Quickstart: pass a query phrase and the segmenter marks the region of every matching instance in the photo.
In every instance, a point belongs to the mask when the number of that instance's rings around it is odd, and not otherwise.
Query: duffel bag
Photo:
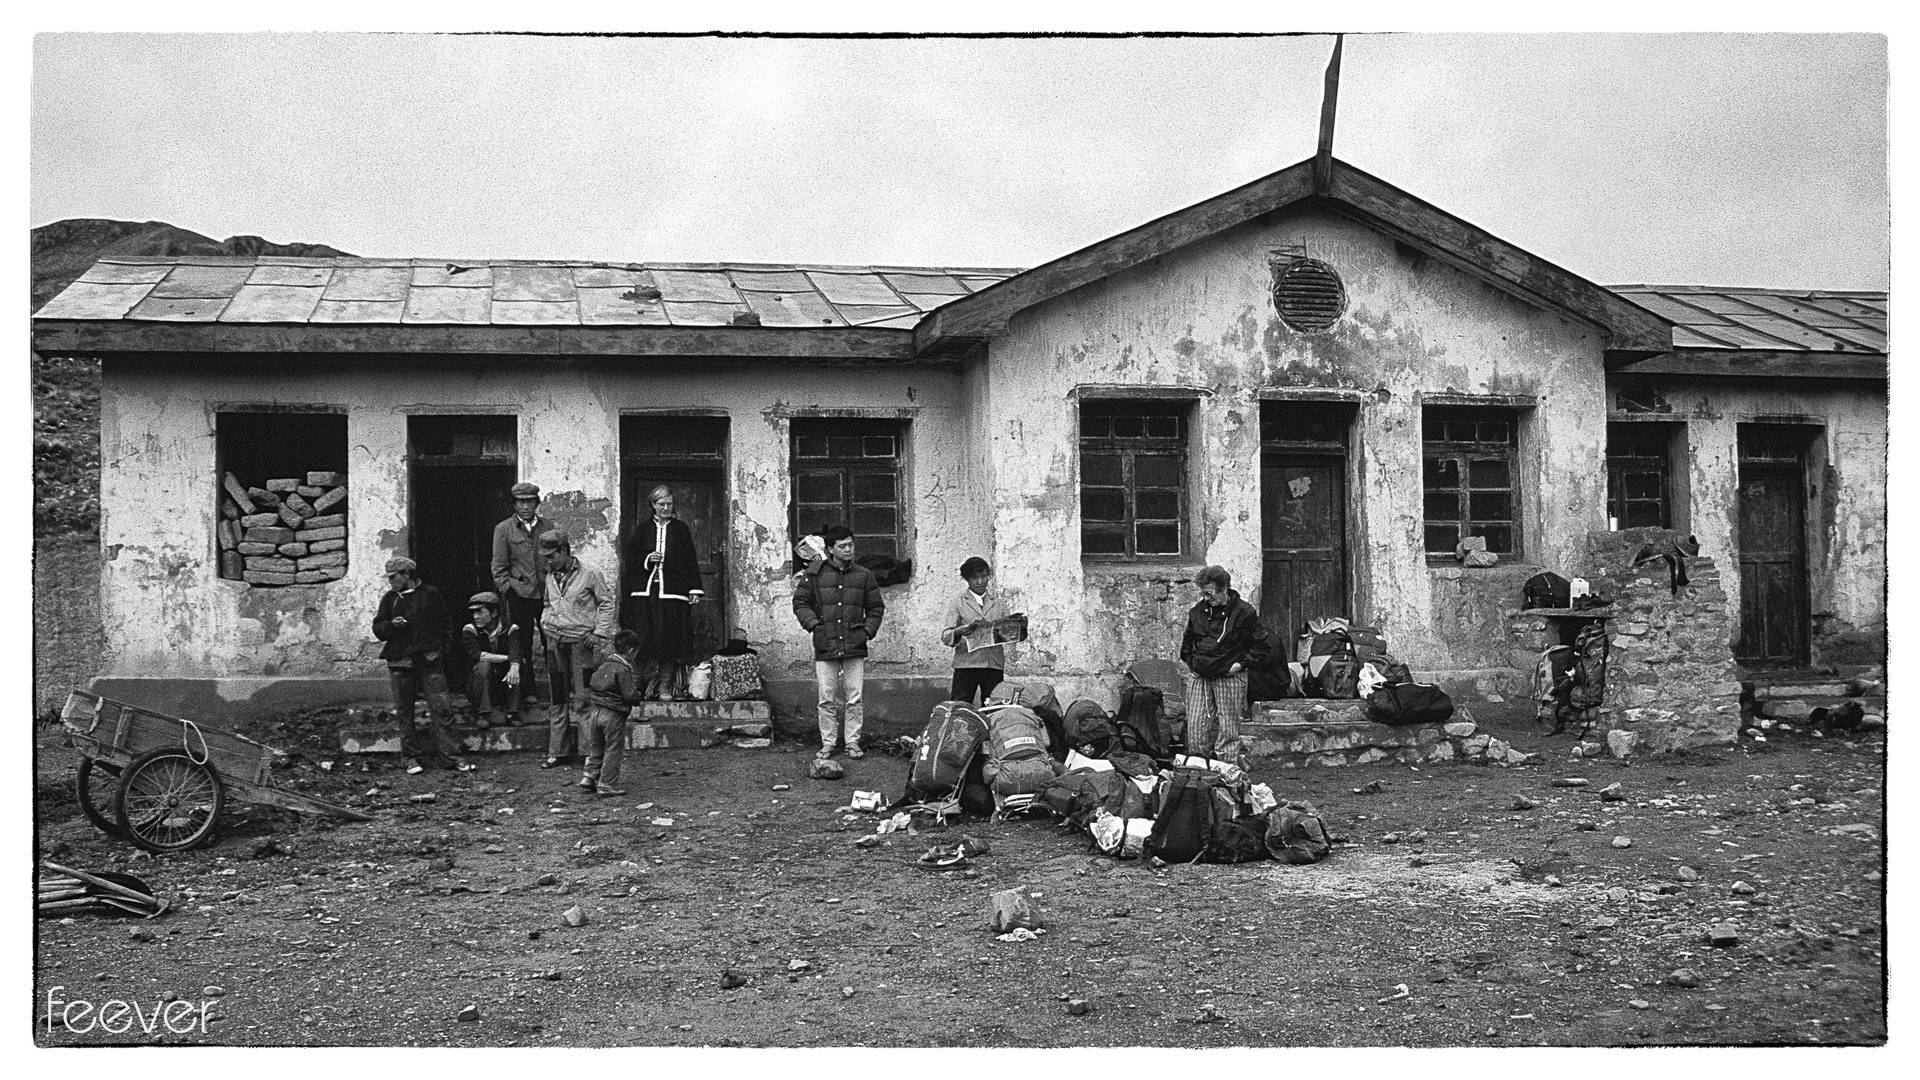
[[[996,760],[989,758],[983,768],[983,776],[992,793],[1001,798],[1018,795],[1036,794],[1042,792],[1055,777],[1056,764],[1049,758],[1043,755],[1015,760]]]
[[[1397,726],[1443,723],[1453,715],[1454,707],[1447,693],[1436,685],[1410,682],[1382,687],[1367,699],[1368,716],[1377,722]]]
[[[1266,831],[1269,823],[1266,817],[1248,816],[1217,822],[1213,825],[1204,861],[1218,863],[1237,863],[1267,858],[1268,852],[1265,845]]]
[[[1098,704],[1089,699],[1079,699],[1068,706],[1062,718],[1066,746],[1088,757],[1105,758],[1118,736],[1110,717]]]
[[[1312,804],[1300,800],[1281,804],[1269,813],[1264,844],[1269,854],[1276,859],[1293,864],[1315,863],[1330,853],[1331,845],[1325,826]]]

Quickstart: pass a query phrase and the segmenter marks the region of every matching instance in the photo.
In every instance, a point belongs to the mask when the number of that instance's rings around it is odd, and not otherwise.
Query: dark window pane
[[[1627,528],[1652,527],[1665,527],[1660,505],[1656,502],[1631,502],[1626,505],[1624,519],[1621,524]]]
[[[1144,418],[1138,415],[1120,416],[1113,417],[1113,437],[1139,437],[1144,435],[1145,427]]]
[[[844,510],[840,503],[824,504],[810,504],[802,503],[796,505],[796,517],[798,527],[803,535],[816,533],[826,526],[844,523]]]
[[[1162,438],[1174,438],[1179,436],[1179,418],[1174,416],[1153,416],[1146,419],[1146,433],[1149,437]]]
[[[862,448],[863,438],[857,435],[845,436],[836,435],[828,437],[829,455],[835,458],[857,458],[862,456]]]
[[[1511,442],[1511,424],[1506,421],[1479,422],[1477,434],[1478,441],[1486,443],[1505,444]]]
[[[1138,490],[1135,496],[1135,516],[1139,519],[1177,519],[1179,515],[1179,492],[1169,490]]]
[[[1457,525],[1428,524],[1425,528],[1426,548],[1427,552],[1452,554],[1458,546],[1459,529]]]
[[[858,473],[851,476],[852,492],[852,499],[857,502],[894,502],[896,498],[895,476],[890,473]]]
[[[1469,462],[1471,486],[1475,488],[1484,488],[1505,489],[1511,487],[1509,463],[1504,460],[1481,459]]]
[[[1123,484],[1122,458],[1116,455],[1087,455],[1082,460],[1081,483],[1085,485],[1104,485],[1117,486]]]
[[[1513,517],[1511,496],[1505,492],[1474,492],[1470,498],[1470,518],[1476,520],[1493,520],[1510,521]]]
[[[1135,534],[1136,539],[1135,548],[1137,554],[1154,554],[1177,553],[1179,546],[1179,530],[1177,524],[1138,523]]]
[[[1513,531],[1509,525],[1473,525],[1471,535],[1483,536],[1486,540],[1487,551],[1504,554],[1513,552],[1512,535]]]
[[[1424,517],[1430,521],[1458,521],[1460,517],[1460,497],[1457,492],[1427,492],[1424,498]]]
[[[1125,554],[1124,533],[1114,526],[1102,526],[1087,524],[1082,528],[1082,553],[1103,554]]]
[[[1658,472],[1642,471],[1633,471],[1625,474],[1625,497],[1631,499],[1659,499],[1661,494],[1661,478]]]
[[[893,535],[897,530],[897,511],[892,505],[865,505],[857,504],[852,507],[850,527],[857,535],[880,534]]]
[[[1178,487],[1182,485],[1181,466],[1180,458],[1172,455],[1148,454],[1137,454],[1134,459],[1135,485],[1151,487]]]
[[[1091,415],[1083,412],[1081,416],[1081,433],[1083,437],[1105,438],[1111,434],[1111,422],[1109,417],[1102,415]]]
[[[855,536],[856,557],[869,554],[882,555],[892,558],[897,558],[896,542],[893,536]]]
[[[863,442],[863,456],[870,457],[893,457],[896,453],[895,438],[889,434],[882,436],[865,436]]]
[[[1083,488],[1081,494],[1081,512],[1084,519],[1100,521],[1123,521],[1125,517],[1125,503],[1122,490],[1114,488]]]
[[[1425,460],[1424,480],[1427,488],[1456,488],[1460,486],[1461,479],[1458,459],[1452,458],[1429,458]]]
[[[825,457],[827,450],[827,444],[824,436],[795,436],[795,454],[799,457]]]
[[[795,500],[802,503],[838,503],[842,496],[841,475],[836,472],[802,472],[794,474]]]

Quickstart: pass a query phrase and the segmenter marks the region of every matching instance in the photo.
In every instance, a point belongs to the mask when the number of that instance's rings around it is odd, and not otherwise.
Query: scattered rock
[[[576,905],[564,911],[562,918],[570,927],[578,927],[586,923],[587,917],[580,906]]]
[[[1630,999],[1628,1003],[1630,1007],[1639,1010],[1644,1010],[1651,1007],[1648,1001],[1641,999]]]
[[[1730,923],[1717,923],[1710,926],[1706,932],[1706,940],[1710,945],[1720,948],[1726,948],[1738,944],[1740,939],[1737,927]]]
[[[1757,891],[1754,886],[1742,880],[1734,882],[1730,888],[1730,892],[1735,895],[1754,895]]]
[[[828,759],[816,758],[809,767],[809,777],[817,780],[842,779],[845,774],[844,767],[838,762]]]
[[[224,996],[227,992],[224,987],[217,985],[206,985],[202,991],[202,997],[215,998]]]
[[[1456,721],[1445,724],[1442,729],[1447,736],[1453,738],[1466,738],[1474,735],[1477,729],[1477,725],[1470,721]]]
[[[1201,1004],[1199,1015],[1195,1018],[1195,1022],[1204,1024],[1209,1023],[1223,1022],[1225,1018],[1219,1014],[1217,1006],[1211,1002]]]
[[[1397,833],[1393,832],[1384,833],[1380,838],[1380,842],[1384,844],[1397,844],[1401,838]]]
[[[1692,969],[1683,967],[1675,970],[1668,975],[1667,982],[1671,985],[1683,988],[1697,988],[1701,982],[1699,974]]]
[[[1065,1007],[1068,1015],[1077,1016],[1087,1015],[1092,1009],[1091,1003],[1078,998],[1068,1000]]]
[[[1041,915],[1026,893],[1019,889],[1005,889],[992,894],[988,914],[989,928],[996,934],[1005,933],[1017,928],[1036,930],[1045,925]]]
[[[1384,789],[1385,785],[1383,781],[1379,780],[1375,780],[1365,785],[1351,789],[1353,794],[1380,794]]]
[[[730,990],[739,988],[747,985],[749,981],[747,977],[736,972],[729,970],[722,972],[720,983],[722,989]]]
[[[1566,777],[1564,778],[1557,778],[1550,781],[1551,786],[1558,787],[1573,787],[1575,788],[1588,786],[1589,781],[1585,778],[1573,777]]]
[[[130,939],[138,942],[150,942],[156,939],[153,931],[145,927],[134,927],[129,930],[129,935]]]
[[[1555,875],[1550,874],[1545,876],[1544,881],[1547,886],[1552,887],[1561,887],[1563,884],[1562,880]]]
[[[866,849],[876,847],[880,842],[880,836],[876,834],[867,834],[855,839],[852,843],[855,847]]]
[[[1577,831],[1589,832],[1596,831],[1598,827],[1597,823],[1590,821],[1581,821],[1574,823],[1573,828]]]
[[[1694,868],[1686,865],[1681,865],[1676,872],[1676,876],[1679,880],[1687,882],[1699,881],[1700,877],[1700,873]]]
[[[852,998],[856,992],[855,988],[848,986],[842,987],[843,998]]]
[[[810,962],[802,959],[791,959],[788,968],[789,972],[797,972],[809,970],[811,966]]]
[[[1631,847],[1633,842],[1631,838],[1623,835],[1613,837],[1611,843],[1613,847],[1619,849],[1623,849]]]
[[[791,790],[791,785],[786,783],[777,783],[771,786],[773,791],[786,791]]]
[[[1616,729],[1606,732],[1606,742],[1608,750],[1615,758],[1623,759],[1628,758],[1633,751],[1638,741],[1639,737],[1637,733],[1625,730]]]
[[[453,859],[447,855],[431,860],[428,865],[428,869],[432,872],[446,873],[452,870],[455,864]]]
[[[534,884],[537,886],[550,886],[558,883],[558,879],[556,875],[552,873],[544,873],[535,879]]]
[[[274,837],[267,837],[252,847],[251,856],[256,859],[270,858],[277,855],[282,856],[289,856],[293,854],[292,849],[283,845]]]
[[[437,802],[437,794],[430,792],[410,796],[410,802],[417,804],[422,804]]]
[[[1621,802],[1626,801],[1622,783],[1616,782],[1601,789],[1599,793],[1600,799],[1604,802]]]
[[[1530,810],[1537,807],[1537,803],[1533,800],[1523,795],[1515,794],[1512,798],[1510,805],[1510,809],[1518,811]]]

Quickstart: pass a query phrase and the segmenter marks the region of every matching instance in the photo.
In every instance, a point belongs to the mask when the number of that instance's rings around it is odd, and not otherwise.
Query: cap
[[[470,599],[468,604],[469,608],[484,606],[498,609],[500,598],[494,591],[483,591],[473,595]]]
[[[553,547],[570,546],[570,537],[564,529],[555,528],[541,534],[538,539],[540,547]]]
[[[403,556],[396,556],[389,559],[385,564],[385,573],[389,575],[402,572],[412,574],[417,571],[417,563],[410,558]]]
[[[525,482],[521,482],[513,485],[510,490],[511,497],[515,499],[538,499],[541,491],[537,485]]]

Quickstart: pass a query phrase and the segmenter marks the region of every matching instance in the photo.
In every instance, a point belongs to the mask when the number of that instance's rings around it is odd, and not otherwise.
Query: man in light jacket
[[[991,627],[995,621],[1009,614],[1004,596],[998,590],[990,590],[992,571],[987,561],[976,556],[968,558],[961,566],[960,574],[967,584],[949,603],[940,642],[954,649],[950,700],[973,703],[977,693],[982,701],[1003,680],[1006,663],[1004,645],[992,645],[969,651],[963,640],[967,635]]]
[[[513,631],[521,658],[532,658],[533,634],[542,617],[545,572],[537,537],[554,527],[552,522],[538,514],[540,490],[535,484],[521,482],[510,488],[515,512],[495,526],[492,537],[491,576],[502,605],[498,619]],[[522,681],[515,707],[523,706],[534,696],[531,677]]]
[[[1270,647],[1267,631],[1256,610],[1230,588],[1230,574],[1222,567],[1209,565],[1196,576],[1202,599],[1190,609],[1179,655],[1189,668],[1186,684],[1187,719],[1186,740],[1188,754],[1235,760],[1241,756],[1239,724],[1249,709],[1247,669],[1267,665]]]
[[[884,613],[884,601],[873,573],[853,561],[855,545],[851,530],[837,524],[821,532],[828,556],[797,576],[792,606],[802,629],[812,633],[818,694],[819,759],[830,758],[840,737],[839,708],[845,706],[844,740],[849,759],[865,756],[859,742],[863,718],[862,688],[867,644],[880,627]]]
[[[568,730],[583,731],[589,715],[589,680],[600,659],[606,657],[618,628],[616,596],[599,571],[583,565],[572,553],[568,533],[556,528],[543,533],[538,539],[547,572],[544,583],[544,611],[540,625],[549,645],[548,661],[553,701],[549,708],[548,756],[542,768],[559,766],[566,755]]]

